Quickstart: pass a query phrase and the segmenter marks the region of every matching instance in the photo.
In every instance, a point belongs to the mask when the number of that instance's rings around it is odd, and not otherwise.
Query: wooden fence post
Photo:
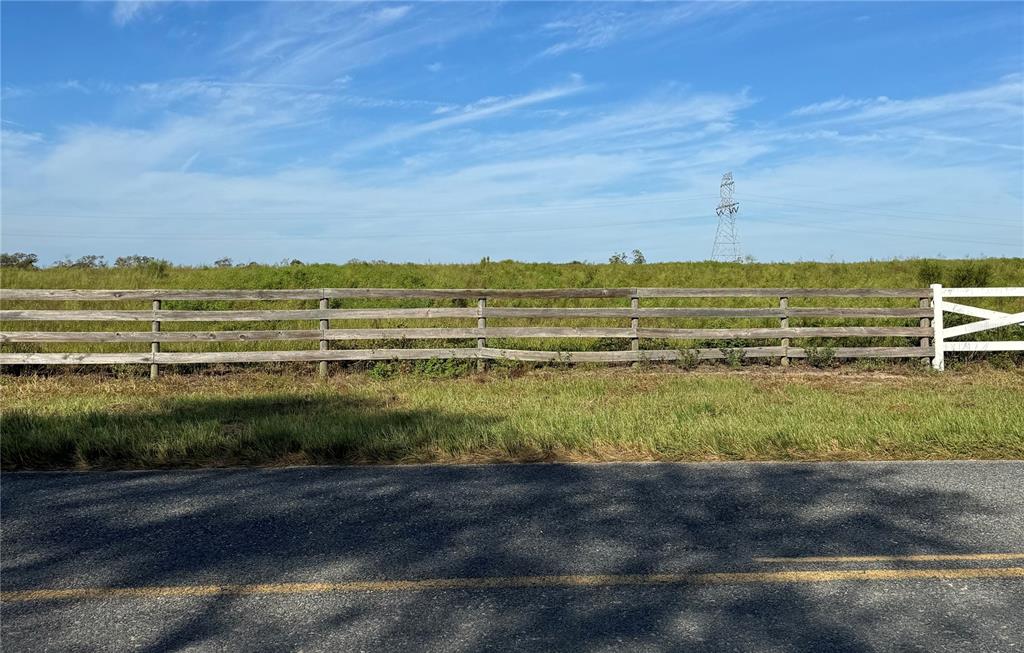
[[[328,373],[328,364],[326,360],[321,360],[318,366],[318,373],[320,378],[326,378]],[[321,333],[323,337],[325,331],[329,328],[329,319],[319,319],[319,326]],[[329,349],[329,341],[322,337],[319,342],[319,351],[325,351]],[[319,301],[319,310],[325,310],[328,308],[328,299],[322,296]]]
[[[638,334],[639,318],[634,314],[631,318],[631,328],[632,332],[631,347],[631,351],[639,351],[640,347],[640,342]],[[631,310],[635,312],[639,309],[639,297],[636,289],[633,289],[630,301]]]
[[[478,299],[478,316],[477,327],[482,333],[477,338],[477,349],[481,350],[487,346],[486,339],[482,332],[486,327],[486,318],[485,314],[486,306],[486,297],[482,297]],[[477,371],[483,371],[485,367],[485,362],[483,358],[478,358],[477,363]]]
[[[935,350],[932,363],[934,368],[939,371],[944,371],[944,339],[943,330],[944,326],[943,313],[942,284],[932,284],[932,303],[933,311],[932,324],[934,331],[934,336],[933,341]]]
[[[929,297],[921,297],[919,300],[919,307],[923,309],[929,308],[931,304],[931,301]],[[919,327],[926,328],[930,326],[930,318],[924,317],[919,320]],[[930,344],[930,339],[926,336],[920,338],[919,345],[924,348],[928,347]],[[923,364],[931,363],[928,357],[924,357],[919,360]]]
[[[158,365],[154,362],[150,366],[150,377],[152,381],[158,378]],[[155,354],[160,351],[160,345],[158,341],[151,341],[151,353],[154,354],[154,360],[155,362]],[[155,333],[160,331],[160,320],[154,320],[151,324],[151,331]],[[161,310],[161,300],[152,300],[152,308],[154,312]]]
[[[785,367],[789,366],[790,360],[788,356],[788,348],[790,344],[790,339],[786,337],[781,339],[781,345],[783,349],[783,355],[780,360],[781,366]],[[780,297],[779,304],[781,310],[786,311],[788,308],[788,297],[782,296],[784,297]],[[788,315],[785,315],[780,318],[780,328],[789,328],[789,320]]]

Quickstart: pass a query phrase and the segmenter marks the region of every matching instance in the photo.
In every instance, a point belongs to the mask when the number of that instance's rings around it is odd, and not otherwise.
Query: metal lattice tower
[[[720,202],[716,209],[719,220],[712,253],[712,260],[727,262],[742,262],[739,237],[736,227],[736,215],[739,209],[739,205],[733,198],[735,186],[731,171],[723,175],[720,187]]]

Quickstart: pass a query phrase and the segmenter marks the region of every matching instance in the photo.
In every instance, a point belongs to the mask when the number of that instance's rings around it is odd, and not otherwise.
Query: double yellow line
[[[942,568],[813,570],[606,575],[558,575],[332,582],[324,583],[279,583],[87,588],[17,590],[0,592],[0,600],[7,602],[100,599],[154,599],[158,598],[371,592],[401,592],[435,590],[472,590],[532,588],[681,585],[717,585],[767,583],[817,583],[843,581],[890,581],[905,580],[1024,579],[1024,567],[948,567]],[[1024,559],[1024,553],[988,553],[980,554],[881,556],[799,557],[795,558],[755,558],[761,563],[841,563],[948,561],[1000,561]]]

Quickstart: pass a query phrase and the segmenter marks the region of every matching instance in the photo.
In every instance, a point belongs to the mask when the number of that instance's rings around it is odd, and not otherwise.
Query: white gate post
[[[944,371],[944,360],[943,307],[942,284],[931,284],[933,313],[932,325],[934,332],[933,342],[934,348],[933,366],[937,371]]]

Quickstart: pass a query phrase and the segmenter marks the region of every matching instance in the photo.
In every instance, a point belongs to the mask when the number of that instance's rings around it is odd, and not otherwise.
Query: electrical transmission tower
[[[712,260],[727,262],[741,262],[742,258],[738,233],[736,227],[736,215],[739,209],[739,205],[733,198],[735,185],[731,171],[723,175],[720,187],[720,202],[716,209],[719,220],[713,248]]]

